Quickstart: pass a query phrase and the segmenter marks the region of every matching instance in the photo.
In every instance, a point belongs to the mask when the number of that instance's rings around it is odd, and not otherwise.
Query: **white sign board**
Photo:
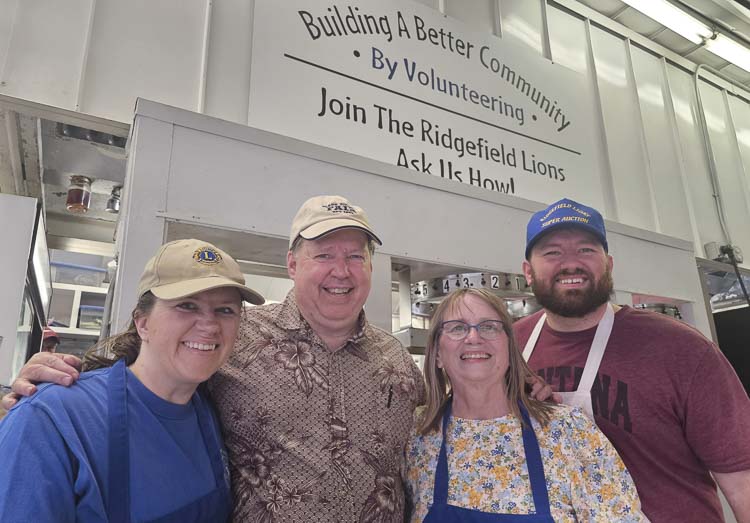
[[[529,50],[489,35],[472,32],[460,23],[422,5],[401,0],[330,2],[255,0],[249,125],[408,168],[417,176],[436,176],[546,203],[568,196],[602,207],[601,190],[595,168],[586,83],[583,75],[552,63]]]

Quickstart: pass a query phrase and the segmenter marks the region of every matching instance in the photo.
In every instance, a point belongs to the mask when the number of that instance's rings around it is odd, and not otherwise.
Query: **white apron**
[[[614,321],[614,307],[609,303],[604,314],[598,325],[577,390],[570,392],[560,392],[564,404],[580,408],[593,420],[594,416],[591,399],[591,389],[596,376],[611,333]],[[546,313],[540,317],[524,347],[523,356],[528,363],[546,319]]]

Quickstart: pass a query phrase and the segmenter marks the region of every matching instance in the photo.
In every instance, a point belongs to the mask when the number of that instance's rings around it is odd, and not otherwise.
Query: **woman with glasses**
[[[475,289],[461,289],[449,295],[438,307],[433,317],[426,350],[425,375],[427,386],[427,405],[417,411],[412,439],[407,447],[407,490],[412,498],[411,522],[496,521],[647,521],[641,510],[639,498],[629,473],[609,441],[581,411],[564,405],[557,406],[532,399],[525,392],[526,377],[532,376],[513,338],[510,318],[502,300],[487,291]]]

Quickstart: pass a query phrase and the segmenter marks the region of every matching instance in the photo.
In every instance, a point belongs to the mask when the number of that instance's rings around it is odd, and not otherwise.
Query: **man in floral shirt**
[[[245,313],[232,357],[209,383],[220,416],[230,457],[236,521],[403,522],[404,496],[401,480],[403,453],[415,407],[422,402],[424,387],[422,377],[408,352],[388,333],[369,324],[362,309],[370,290],[374,243],[381,243],[371,228],[362,209],[337,196],[319,196],[304,202],[293,222],[286,265],[295,285],[283,303],[250,308]]]

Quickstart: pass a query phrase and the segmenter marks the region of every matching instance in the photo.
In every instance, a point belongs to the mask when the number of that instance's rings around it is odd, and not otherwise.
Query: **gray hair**
[[[298,235],[293,242],[289,250],[295,257],[297,253],[302,244],[307,241],[313,241],[304,239],[301,235]],[[375,242],[370,236],[365,233],[367,238],[367,249],[371,257],[375,253]]]

